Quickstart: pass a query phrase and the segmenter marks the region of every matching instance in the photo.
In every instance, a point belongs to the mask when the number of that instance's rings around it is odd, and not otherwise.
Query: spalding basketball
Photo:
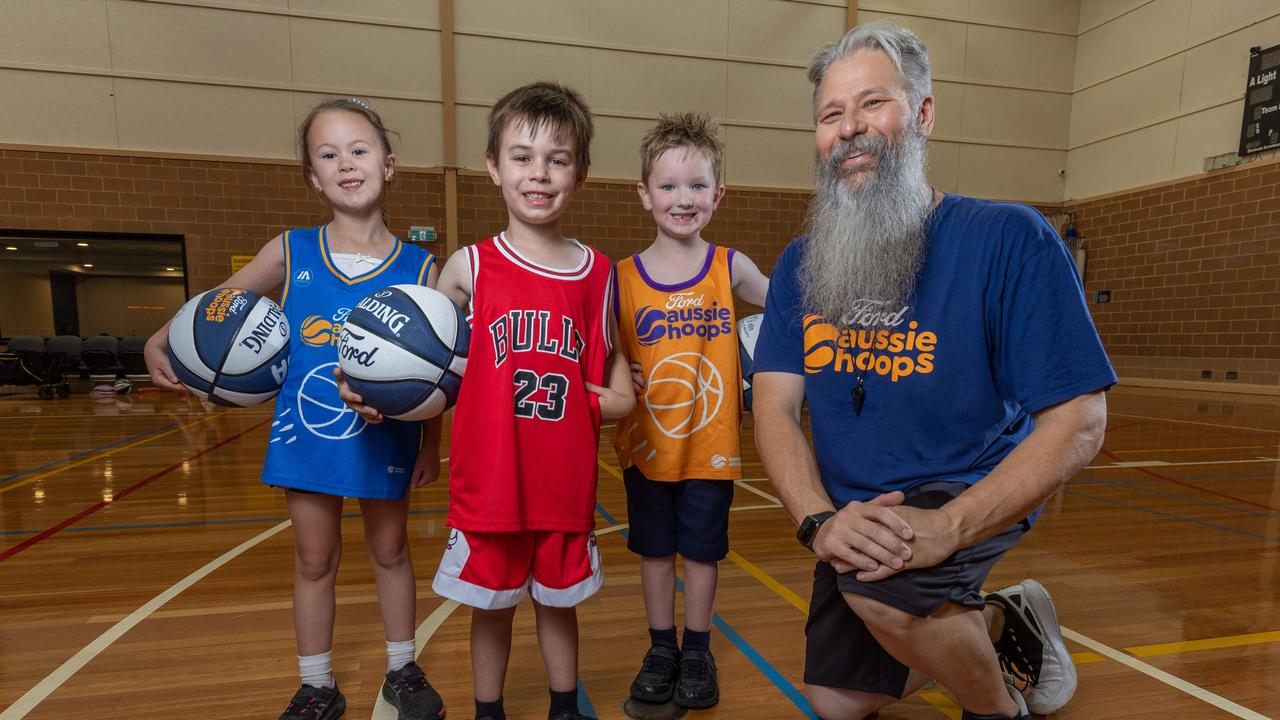
[[[751,382],[749,374],[760,328],[763,321],[763,314],[754,314],[740,319],[737,323],[737,330],[739,342],[741,372],[743,388],[742,407],[744,411],[750,412],[752,407],[752,399]]]
[[[191,298],[174,316],[168,331],[169,360],[178,378],[193,394],[222,406],[247,407],[263,403],[275,397],[283,385],[288,367],[289,327],[281,308],[270,299],[249,290],[230,288],[216,288]]]
[[[360,300],[342,325],[339,343],[339,364],[352,390],[361,396],[365,404],[376,409],[387,417],[402,420],[425,420],[439,415],[456,402],[468,354],[470,329],[460,309],[441,293],[423,286],[402,284],[380,290]]]

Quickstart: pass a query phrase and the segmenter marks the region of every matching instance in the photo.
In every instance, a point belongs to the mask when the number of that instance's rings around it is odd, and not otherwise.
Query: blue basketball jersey
[[[290,230],[284,234],[285,275],[280,304],[291,326],[289,370],[277,401],[262,478],[263,483],[294,489],[360,498],[397,499],[404,495],[420,444],[421,423],[389,420],[371,426],[340,400],[333,371],[338,365],[338,345],[343,323],[360,298],[394,284],[424,284],[435,257],[419,248],[397,241],[390,255],[376,267],[351,279],[340,271],[330,257],[325,227]]]

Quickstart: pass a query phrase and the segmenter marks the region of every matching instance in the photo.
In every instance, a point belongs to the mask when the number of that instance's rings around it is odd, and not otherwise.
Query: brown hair
[[[718,126],[708,115],[697,113],[660,114],[657,124],[645,135],[640,147],[642,166],[642,182],[647,183],[655,162],[665,151],[677,148],[688,148],[700,152],[712,165],[715,182],[720,185],[724,148],[718,134]]]
[[[514,89],[498,101],[491,109],[488,120],[488,136],[486,155],[496,161],[499,156],[502,134],[510,122],[515,122],[527,125],[535,132],[544,126],[555,134],[568,133],[576,144],[575,158],[578,172],[583,173],[590,165],[589,147],[593,136],[593,122],[590,110],[577,92],[565,86],[551,82],[537,82]]]
[[[373,110],[364,100],[353,97],[335,98],[323,101],[314,107],[299,126],[297,139],[299,156],[301,163],[304,179],[310,180],[309,174],[313,169],[308,148],[308,133],[315,119],[324,112],[339,110],[354,113],[366,119],[375,130],[381,142],[384,155],[389,155],[393,152],[389,136],[394,132],[387,129],[378,113]]]

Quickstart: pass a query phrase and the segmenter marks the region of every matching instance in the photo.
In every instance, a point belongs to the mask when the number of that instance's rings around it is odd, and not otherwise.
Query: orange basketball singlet
[[[646,388],[633,413],[617,425],[614,445],[622,468],[635,466],[649,479],[667,481],[690,479],[739,479],[741,475],[740,417],[741,373],[731,281],[732,249],[710,245],[703,268],[692,279],[677,285],[661,285],[648,276],[638,254],[620,261],[617,268],[621,341],[631,361],[641,365]]]

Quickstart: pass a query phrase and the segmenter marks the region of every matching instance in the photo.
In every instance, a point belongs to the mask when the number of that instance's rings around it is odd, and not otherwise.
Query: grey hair
[[[888,56],[897,69],[905,85],[912,115],[918,112],[925,98],[931,94],[931,69],[927,49],[917,36],[908,29],[887,21],[877,21],[857,26],[844,35],[841,40],[826,44],[815,53],[808,66],[807,76],[814,86],[813,103],[816,123],[820,84],[831,64],[864,49],[880,50]]]

